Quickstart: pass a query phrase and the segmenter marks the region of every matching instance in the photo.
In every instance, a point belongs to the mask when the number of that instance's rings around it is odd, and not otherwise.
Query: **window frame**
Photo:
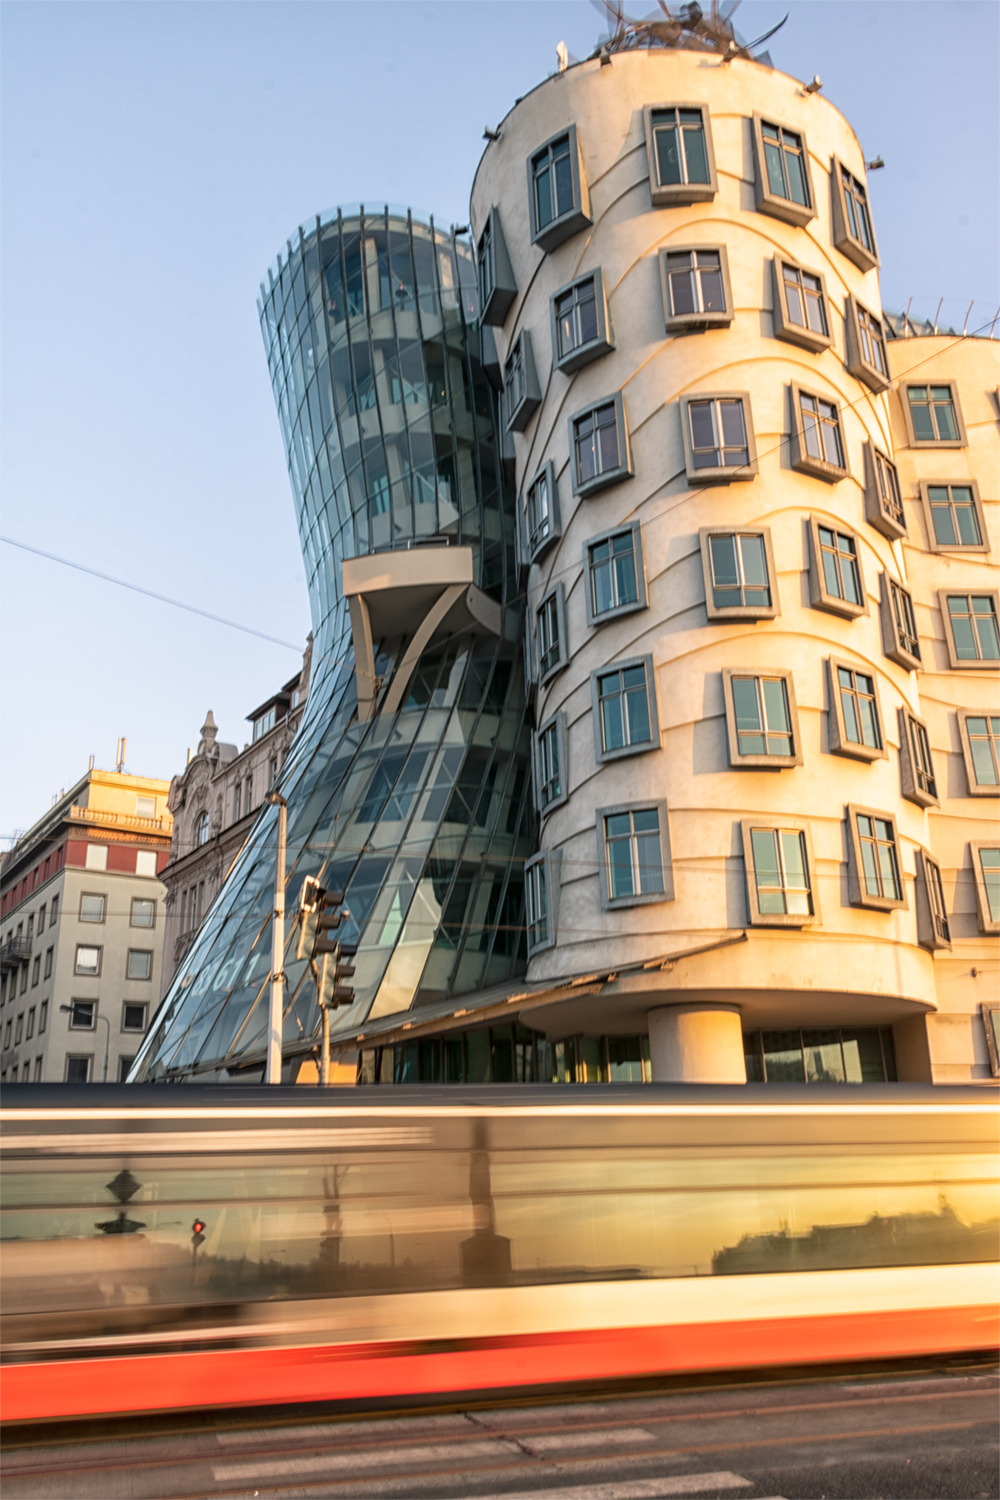
[[[880,622],[882,638],[883,654],[907,671],[917,671],[923,668],[923,655],[915,655],[906,648],[899,634],[892,602],[892,590],[897,589],[908,599],[914,623],[915,637],[919,648],[919,632],[916,620],[912,594],[888,572],[882,572],[881,577],[880,602]]]
[[[588,628],[596,628],[610,621],[649,607],[642,545],[641,522],[636,519],[623,525],[614,527],[585,539],[582,544],[584,572],[586,621]],[[593,608],[592,587],[591,551],[601,544],[626,533],[631,533],[633,542],[633,555],[636,577],[637,601],[616,605],[607,610],[596,614]]]
[[[130,903],[130,917],[129,926],[138,930],[153,931],[156,927],[156,911],[157,903],[155,898],[137,897],[132,897]],[[152,909],[152,921],[147,924],[135,922],[135,908],[137,904],[150,905]]]
[[[750,121],[755,174],[754,179],[755,210],[802,228],[817,216],[816,201],[806,134],[800,129],[786,128],[801,140],[801,149],[808,206],[800,205],[773,192],[769,185],[763,139],[764,122],[781,131],[787,129],[778,121],[767,118],[755,111]]]
[[[918,944],[929,951],[952,951],[952,942],[941,868],[940,863],[924,847],[918,846],[915,852],[915,864],[914,903],[916,918]],[[938,918],[935,909],[935,893],[940,896],[941,910],[940,919],[944,927],[944,936],[938,931]]]
[[[568,769],[566,749],[567,740],[565,716],[564,711],[558,710],[546,718],[534,733],[532,738],[533,784],[536,810],[539,818],[543,818],[568,801]],[[554,732],[559,764],[561,786],[559,795],[544,803],[542,799],[541,748],[543,737]]]
[[[723,243],[669,245],[661,247],[658,252],[660,282],[665,328],[668,333],[701,330],[714,327],[727,327],[732,324],[735,315],[728,259],[727,247]],[[668,256],[678,254],[694,254],[698,253],[714,253],[719,255],[725,308],[717,312],[696,311],[689,313],[672,313],[669,275],[667,267]]]
[[[566,625],[565,590],[563,581],[559,580],[546,591],[535,610],[535,653],[537,664],[539,688],[544,686],[567,667],[569,659]],[[554,603],[560,644],[560,655],[556,662],[543,671],[542,666],[542,655],[539,637],[539,621],[543,611],[550,603]]]
[[[699,539],[708,621],[736,620],[740,619],[750,621],[775,619],[781,615],[777,584],[777,574],[770,528],[762,525],[745,527],[725,526],[702,527],[699,531]],[[745,605],[718,606],[714,603],[712,565],[710,539],[715,536],[728,536],[739,537],[745,535],[761,536],[764,545],[765,559],[772,602],[770,606]]]
[[[869,614],[869,604],[861,553],[861,538],[851,527],[842,524],[838,521],[832,524],[825,519],[811,513],[808,519],[810,546],[809,589],[811,606],[850,620]],[[828,592],[822,558],[822,543],[819,535],[820,527],[831,531],[837,536],[848,536],[854,543],[861,604],[855,605],[846,599]]]
[[[869,763],[878,760],[888,759],[884,722],[878,692],[878,677],[873,667],[867,662],[861,665],[831,656],[827,661],[830,704],[828,723],[828,744],[830,753]],[[872,698],[877,732],[880,743],[877,748],[850,740],[847,735],[839,677],[840,669],[856,674],[860,672],[871,678],[873,689]]]
[[[897,390],[907,436],[907,445],[914,449],[960,449],[968,446],[968,438],[958,392],[958,382],[953,379],[941,378],[919,381],[906,377],[898,381]],[[918,439],[915,433],[909,399],[909,388],[918,386],[931,387],[948,387],[958,430],[958,437],[954,439]]]
[[[526,158],[530,233],[531,243],[548,254],[573,235],[592,224],[589,193],[576,124],[570,124],[534,147]],[[571,208],[539,229],[535,193],[534,162],[564,137],[568,137],[573,203]]]
[[[760,815],[740,820],[743,850],[745,883],[749,925],[755,927],[799,928],[821,925],[822,917],[815,861],[809,823],[793,817],[788,819]],[[811,913],[764,913],[760,911],[758,887],[752,837],[754,830],[770,832],[795,832],[804,838],[809,892],[812,908]]]
[[[777,253],[772,259],[772,318],[774,337],[817,353],[833,346],[831,308],[824,275],[820,272],[803,265],[790,256]],[[822,335],[793,321],[789,314],[783,269],[786,264],[802,275],[814,276],[820,283],[823,308],[828,334]]]
[[[927,723],[903,704],[897,709],[901,787],[901,795],[907,800],[923,808],[940,806],[940,778],[934,766],[932,747]],[[933,794],[921,786],[912,736],[914,727],[922,732],[926,739],[927,751],[930,764],[929,774],[935,787]]]
[[[834,246],[863,272],[871,271],[880,265],[878,248],[867,182],[845,166],[838,157],[833,156],[831,162],[832,216],[831,235]],[[852,233],[846,203],[842,172],[846,172],[864,190],[866,211],[872,240],[871,250]]]
[[[101,893],[81,891],[78,912],[78,922],[83,925],[105,925],[106,921],[107,899],[106,893]],[[83,904],[85,899],[99,900],[101,904],[101,914],[99,918],[83,916]]]
[[[926,521],[928,551],[935,554],[961,553],[966,554],[989,554],[990,547],[978,482],[974,479],[950,479],[918,480],[918,486]],[[931,488],[946,488],[949,493],[949,509],[953,507],[952,491],[956,488],[971,490],[973,507],[981,539],[979,543],[949,543],[939,542],[936,537],[932,506],[929,492]]]
[[[606,289],[601,266],[575,277],[556,290],[549,299],[552,360],[552,369],[568,375],[611,351],[615,345],[608,309]],[[563,355],[559,355],[559,334],[556,307],[557,300],[589,281],[594,281],[597,336]]]
[[[503,398],[504,424],[507,431],[520,433],[525,430],[541,403],[541,391],[538,380],[532,347],[531,332],[523,326],[509,347],[503,363]],[[515,358],[520,353],[523,377],[523,390],[517,402],[512,405],[509,390],[510,378]]]
[[[77,943],[74,958],[74,975],[78,977],[93,978],[101,977],[103,962],[103,945],[97,945],[90,943]],[[96,972],[87,970],[81,970],[79,966],[79,955],[81,949],[96,951],[98,956]]]
[[[968,723],[973,718],[990,720],[999,716],[988,710],[959,710],[957,714],[960,741],[967,782],[967,796],[1000,797],[1000,752],[991,746],[991,753],[997,762],[998,780],[997,784],[981,784],[977,782]]]
[[[209,810],[202,808],[196,814],[192,826],[192,845],[194,849],[202,848],[210,842],[211,836],[211,820]],[[199,837],[199,832],[203,827],[205,831],[204,838]]]
[[[890,541],[908,537],[904,507],[904,500],[897,467],[894,461],[869,440],[864,445],[865,484],[864,493],[865,520]],[[884,509],[878,475],[878,459],[890,469],[895,479],[900,505],[900,521],[896,520]]]
[[[78,1031],[96,1032],[96,1026],[99,1013],[99,1002],[95,999],[88,999],[72,998],[69,1003],[71,1008],[67,1023],[67,1030]],[[91,1007],[91,1017],[90,1024],[79,1024],[76,1019],[77,1013],[76,1006]]]
[[[570,469],[573,495],[583,499],[626,479],[633,477],[634,469],[622,391],[618,390],[611,395],[604,396],[575,411],[568,419]],[[616,428],[618,435],[619,464],[615,469],[602,472],[587,480],[579,480],[577,472],[575,426],[580,421],[613,402],[616,410]]]
[[[608,911],[673,901],[675,897],[672,867],[667,803],[665,799],[634,800],[596,809],[595,820],[601,911]],[[610,896],[610,877],[605,820],[612,816],[654,810],[658,813],[661,866],[663,890],[617,897]]]
[[[803,758],[792,671],[778,669],[771,671],[759,666],[724,668],[722,673],[730,770],[764,770],[777,771],[802,765]],[[757,681],[778,679],[783,681],[791,736],[793,743],[793,752],[790,756],[763,754],[744,754],[740,753],[732,682],[734,678],[751,678]]]
[[[85,1082],[89,1085],[92,1081],[94,1054],[73,1054],[67,1053],[64,1065],[64,1079],[66,1083],[70,1083],[69,1070],[71,1062],[82,1062],[86,1064],[87,1076]]]
[[[529,959],[556,946],[557,917],[558,913],[557,885],[561,863],[561,852],[545,849],[526,861],[524,866],[525,878],[525,940]],[[546,895],[546,937],[536,944],[531,941],[531,926],[529,888],[533,871],[539,866],[544,866]]]
[[[152,981],[154,965],[154,950],[131,948],[127,948],[125,979],[127,983],[148,983]],[[144,976],[138,976],[130,973],[132,955],[143,955],[149,958],[149,973]]]
[[[648,180],[653,207],[669,207],[710,201],[717,196],[718,183],[712,135],[710,107],[706,101],[673,101],[647,104],[643,109],[643,116],[647,161]],[[653,113],[670,110],[698,110],[701,114],[709,179],[708,184],[696,183],[659,184],[658,173],[653,133]]]
[[[851,477],[843,415],[844,409],[839,396],[824,394],[815,389],[803,386],[794,380],[790,386],[791,404],[792,468],[832,484]],[[843,466],[836,465],[825,459],[816,458],[807,452],[801,413],[801,396],[806,396],[835,407],[843,461]]]
[[[938,591],[938,602],[942,618],[950,669],[955,670],[974,670],[992,672],[1000,669],[1000,658],[959,658],[954,637],[952,620],[948,602],[950,598],[988,597],[992,600],[994,623],[1000,636],[1000,591],[993,589],[973,589],[961,590],[943,589]]]
[[[122,1014],[120,1028],[121,1034],[132,1034],[136,1035],[145,1034],[148,1028],[148,1002],[143,1001],[126,1000],[122,1001]],[[140,1027],[126,1026],[126,1013],[129,1008],[142,1010],[143,1019]]]
[[[590,686],[593,723],[595,758],[598,765],[660,749],[660,736],[654,662],[651,653],[616,661],[610,661],[590,673]],[[646,700],[650,726],[650,740],[608,750],[603,747],[602,724],[600,710],[599,679],[612,673],[643,667],[645,674]]]
[[[981,1002],[979,1008],[980,1014],[986,1037],[987,1050],[992,1077],[1000,1077],[1000,1052],[998,1052],[995,1029],[990,1017],[1000,1012],[1000,1003],[995,1002]]]
[[[982,852],[986,850],[992,851],[998,849],[998,839],[971,840],[969,844],[972,860],[976,900],[977,917],[979,932],[983,935],[992,935],[1000,933],[1000,914],[996,920],[991,917],[986,889],[981,857]]]
[[[845,304],[845,364],[850,374],[877,393],[887,390],[891,383],[886,346],[885,327],[883,318],[872,313],[870,309],[852,294],[848,292]],[[865,358],[860,325],[860,315],[862,311],[872,322],[877,324],[886,367],[884,373]]]
[[[908,909],[905,875],[902,860],[901,842],[895,814],[849,802],[847,806],[848,884],[850,904],[855,907],[888,912],[900,909]],[[901,894],[899,898],[871,895],[865,889],[861,842],[857,821],[859,814],[891,825],[899,885]]]
[[[529,566],[541,559],[562,536],[562,527],[555,467],[553,461],[549,460],[538,469],[529,484],[525,486],[519,509],[523,532],[525,565]],[[529,527],[529,508],[530,494],[544,477],[547,481],[549,497],[549,533],[533,547]]]
[[[695,488],[708,484],[726,484],[734,482],[749,482],[756,478],[759,471],[750,396],[748,391],[709,390],[692,392],[681,397],[679,402],[686,477],[689,486]],[[694,468],[694,455],[689,412],[693,403],[739,400],[742,404],[744,428],[747,442],[748,463],[737,467],[718,466]]]
[[[476,260],[477,282],[480,304],[480,322],[493,328],[502,326],[517,295],[517,288],[503,234],[498,208],[495,204],[490,207],[476,241]],[[488,296],[483,299],[481,271],[481,248],[487,233],[490,237],[490,248],[492,259],[492,282]]]

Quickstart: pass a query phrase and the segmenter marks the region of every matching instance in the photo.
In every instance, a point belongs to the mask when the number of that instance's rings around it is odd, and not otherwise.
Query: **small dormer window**
[[[253,732],[253,739],[256,741],[273,728],[276,722],[276,710],[273,706],[263,715],[254,721]]]

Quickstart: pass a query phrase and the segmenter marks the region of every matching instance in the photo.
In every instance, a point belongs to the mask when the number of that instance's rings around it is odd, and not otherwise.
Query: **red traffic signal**
[[[195,1234],[200,1234],[204,1231],[205,1223],[199,1219],[196,1219],[192,1225],[192,1232]]]
[[[205,1240],[205,1233],[204,1235],[205,1223],[200,1218],[196,1218],[192,1225],[192,1244],[195,1254],[197,1249]]]

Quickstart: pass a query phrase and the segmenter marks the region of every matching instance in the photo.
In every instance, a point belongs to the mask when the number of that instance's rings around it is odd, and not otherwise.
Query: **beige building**
[[[168,862],[172,819],[167,807],[168,782],[146,777],[91,769],[4,855],[0,872],[0,1040],[0,1082],[116,1082],[124,1079],[147,1030],[160,993],[164,924],[162,870]]]

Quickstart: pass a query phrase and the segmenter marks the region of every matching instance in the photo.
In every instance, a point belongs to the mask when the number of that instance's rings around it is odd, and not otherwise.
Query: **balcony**
[[[147,818],[73,805],[66,812],[67,821],[107,827],[115,827],[134,831],[167,835],[172,831],[172,817],[160,818]]]
[[[31,940],[23,937],[12,937],[0,946],[0,971],[6,972],[28,962],[31,956],[32,946]]]

